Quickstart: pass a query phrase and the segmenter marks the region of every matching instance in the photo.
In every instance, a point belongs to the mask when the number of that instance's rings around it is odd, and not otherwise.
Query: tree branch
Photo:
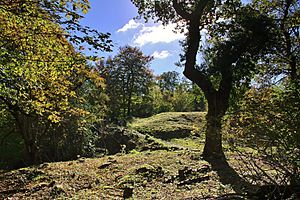
[[[190,19],[191,21],[191,14],[182,9],[182,8],[179,3],[179,0],[173,0],[173,6],[177,14],[179,15],[184,19],[189,21]]]
[[[189,25],[188,32],[188,45],[187,50],[185,55],[186,59],[185,68],[183,74],[189,79],[198,85],[203,91],[207,98],[212,93],[216,92],[212,85],[211,81],[207,78],[205,74],[195,68],[196,62],[196,58],[199,48],[199,44],[201,40],[200,29],[200,20],[203,14],[205,8],[210,0],[202,0],[198,2],[195,6],[195,10],[191,14],[184,10],[180,4],[178,0],[173,0],[173,6],[177,14],[181,16],[183,19],[188,20]]]
[[[192,16],[195,20],[196,18],[200,20],[203,15],[204,8],[207,7],[208,3],[212,0],[201,0],[197,2],[195,8],[195,9],[192,14]]]
[[[196,57],[198,52],[199,46],[200,40],[201,42],[200,27],[200,16],[197,20],[197,18],[192,18],[189,24],[188,35],[188,46],[187,51],[185,56],[186,58],[185,68],[183,74],[189,79],[195,83],[202,89],[205,94],[206,98],[210,96],[212,92],[216,92],[215,91],[210,80],[205,76],[205,74],[195,68],[196,62]]]

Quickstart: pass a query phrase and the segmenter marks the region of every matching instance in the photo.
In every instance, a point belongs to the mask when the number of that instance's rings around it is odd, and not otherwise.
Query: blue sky
[[[81,23],[102,32],[110,32],[114,45],[114,51],[110,53],[104,53],[98,56],[106,57],[110,55],[114,56],[118,51],[119,47],[127,45],[136,46],[140,48],[145,54],[154,56],[154,59],[151,63],[151,68],[156,75],[166,71],[174,71],[182,72],[183,69],[176,67],[174,63],[178,61],[181,48],[178,41],[184,38],[183,34],[175,34],[172,30],[174,29],[174,25],[170,25],[164,28],[161,24],[145,23],[141,20],[133,20],[133,18],[137,16],[137,10],[130,0],[90,0],[91,8],[89,12],[85,16]]]

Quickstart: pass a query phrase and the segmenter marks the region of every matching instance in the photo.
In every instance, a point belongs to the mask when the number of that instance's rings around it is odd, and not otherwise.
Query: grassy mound
[[[203,138],[198,137],[204,124],[203,122],[205,113],[197,112],[166,112],[168,113],[163,113],[147,118],[133,120],[127,128],[118,126],[110,126],[100,131],[98,142],[96,144],[97,149],[101,150],[105,154],[112,155],[118,153],[127,153],[134,149],[138,151],[155,150],[169,150],[169,151],[181,149],[202,149]]]
[[[132,121],[129,125],[129,127],[141,133],[151,135],[157,138],[166,139],[179,138],[183,138],[188,137],[194,134],[198,136],[203,129],[205,118],[205,112],[167,112],[165,113],[161,113],[154,116],[148,118],[136,119]]]

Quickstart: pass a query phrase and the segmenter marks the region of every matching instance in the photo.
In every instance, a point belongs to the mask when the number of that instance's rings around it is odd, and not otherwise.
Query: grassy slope
[[[180,138],[189,136],[197,134],[202,131],[204,123],[205,117],[205,112],[168,112],[164,113],[161,113],[154,116],[148,118],[136,119],[128,126],[140,132],[145,134],[149,134],[158,138],[167,139],[176,138]]]
[[[179,171],[187,167],[195,170],[204,168],[208,165],[205,161],[193,160],[189,153],[179,151],[177,152],[155,151],[157,152],[146,152],[135,154],[120,155],[95,159],[86,159],[77,161],[53,163],[48,164],[43,168],[26,168],[10,172],[0,176],[1,181],[0,188],[1,192],[6,191],[6,195],[2,193],[2,198],[13,197],[17,199],[26,197],[29,199],[61,199],[65,198],[84,199],[122,199],[124,188],[129,187],[134,187],[134,192],[133,197],[136,199],[150,199],[154,198],[161,199],[182,199],[190,197],[202,197],[210,195],[219,195],[231,191],[230,187],[224,186],[218,182],[218,177],[214,171],[209,171],[204,174],[197,174],[196,178],[209,177],[209,179],[201,182],[190,184],[181,184],[185,179],[181,181],[177,178]],[[172,177],[175,177],[172,182]]]
[[[221,183],[219,176],[206,161],[201,160],[200,154],[203,146],[203,139],[200,137],[193,136],[186,138],[168,138],[167,143],[183,147],[175,150],[169,150],[149,151],[139,152],[134,150],[128,154],[119,154],[112,156],[107,156],[100,158],[87,159],[81,158],[75,161],[51,163],[47,163],[39,166],[20,169],[0,174],[0,199],[6,199],[9,197],[16,199],[123,199],[124,191],[130,191],[133,187],[133,199],[195,199],[218,196],[234,192],[233,187],[228,184]],[[131,123],[131,127],[142,132],[146,132],[151,135],[177,133],[177,129],[182,130],[182,127],[190,131],[199,131],[201,126],[195,127],[194,124],[199,121],[203,120],[204,113],[164,113],[147,119],[140,119]],[[235,154],[229,154],[234,167],[239,168],[242,172],[244,166],[236,165]]]

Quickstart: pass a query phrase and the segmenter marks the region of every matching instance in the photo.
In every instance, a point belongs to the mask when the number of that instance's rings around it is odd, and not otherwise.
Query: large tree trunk
[[[223,152],[222,143],[222,135],[221,131],[222,123],[222,119],[224,115],[220,109],[218,105],[220,105],[220,103],[217,99],[213,99],[208,101],[208,112],[206,116],[206,127],[205,144],[203,152],[203,156],[205,160],[217,159],[220,160],[225,160],[225,156]]]
[[[33,132],[36,131],[33,127],[33,121],[32,117],[21,114],[18,113],[18,114],[13,115],[15,116],[17,128],[18,128],[24,141],[26,152],[29,164],[36,164],[42,161],[40,156],[38,142],[36,136],[37,135]]]
[[[215,159],[213,158],[219,159],[223,159],[225,158],[222,147],[222,143],[221,126],[221,119],[215,116],[209,115],[207,115],[207,122],[206,133],[205,146],[203,152],[203,156],[206,160]]]

